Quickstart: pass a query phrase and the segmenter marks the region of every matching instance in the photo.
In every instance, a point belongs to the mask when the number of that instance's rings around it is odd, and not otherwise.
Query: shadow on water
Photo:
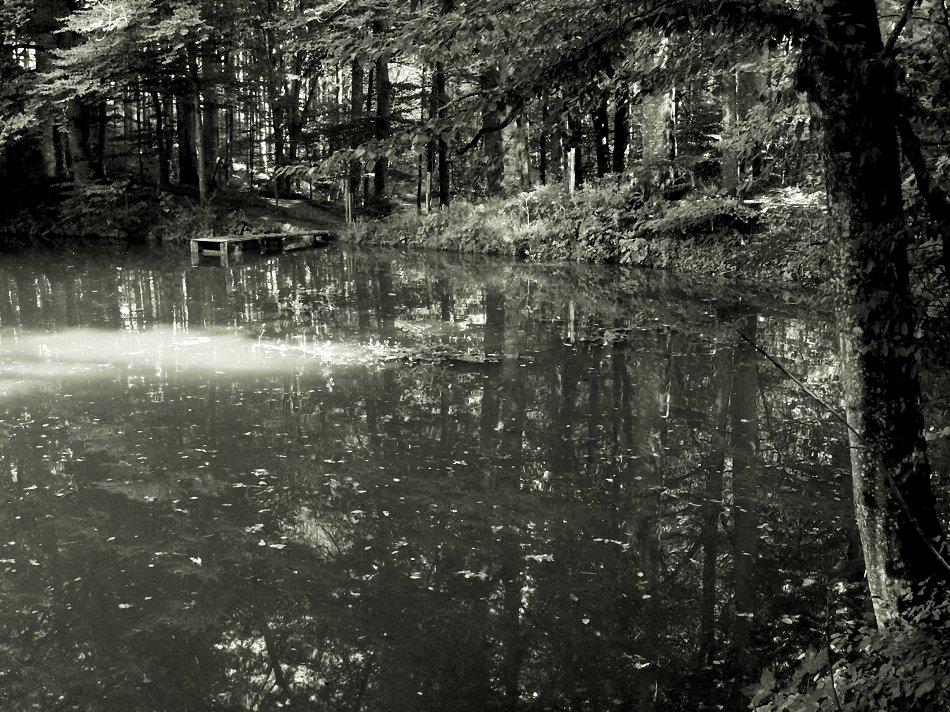
[[[725,290],[713,293],[660,275],[391,253],[370,254],[338,247],[225,267],[192,267],[150,256],[50,265],[11,261],[0,268],[0,586],[5,603],[0,616],[0,708],[78,710],[708,710],[745,708],[742,690],[766,668],[821,640],[823,592],[815,582],[846,555],[850,522],[844,438],[832,419],[759,357],[739,333],[751,337],[822,394],[837,387],[829,324],[789,305],[758,305]]]

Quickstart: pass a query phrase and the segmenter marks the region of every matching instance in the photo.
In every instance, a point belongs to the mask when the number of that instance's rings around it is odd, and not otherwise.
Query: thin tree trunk
[[[739,158],[735,143],[736,139],[735,134],[738,122],[738,98],[736,74],[734,68],[722,71],[721,80],[722,127],[721,160],[721,189],[724,194],[730,196],[736,196],[738,191],[739,173]]]
[[[376,62],[377,104],[376,110],[375,135],[376,140],[384,140],[390,137],[391,131],[392,89],[389,70],[389,58],[387,54],[382,54]],[[384,156],[377,159],[374,168],[374,196],[378,200],[386,196],[388,177],[389,159]]]
[[[539,154],[538,167],[538,180],[541,185],[546,185],[547,181],[548,145],[548,131],[547,126],[548,110],[546,98],[542,97],[541,106],[542,117],[538,143]]]
[[[615,100],[616,104],[614,116],[614,139],[612,161],[612,170],[616,173],[622,173],[626,168],[626,155],[628,150],[630,129],[629,124],[629,99],[625,89],[618,93]]]
[[[196,143],[194,134],[194,130],[196,125],[194,92],[178,95],[176,101],[178,152],[178,184],[198,187],[198,179],[197,156],[195,150]]]
[[[362,132],[363,105],[365,98],[363,93],[364,71],[363,67],[359,60],[354,59],[351,65],[351,94],[350,111],[351,133],[350,148],[356,148],[361,142],[363,137]],[[351,203],[355,205],[355,199],[358,193],[360,184],[361,162],[357,159],[352,159],[349,168],[349,190]]]
[[[611,165],[609,139],[609,119],[607,98],[603,96],[592,114],[592,120],[594,131],[595,149],[597,176],[604,177],[610,170]]]
[[[503,188],[505,153],[502,133],[499,128],[504,110],[504,106],[498,102],[486,104],[482,114],[482,122],[485,132],[482,138],[482,145],[485,161],[486,195],[493,197],[501,195]],[[496,91],[501,80],[501,69],[496,65],[489,65],[483,69],[480,79],[482,91],[489,94]]]
[[[448,145],[441,131],[437,141],[437,152],[439,183],[439,203],[441,209],[450,205],[450,182],[448,152]],[[434,76],[434,90],[438,107],[438,115],[440,119],[445,119],[445,107],[448,102],[445,68],[443,63],[437,61]],[[445,6],[451,8],[451,2],[445,2]]]
[[[568,142],[570,154],[569,160],[571,164],[572,184],[574,188],[578,188],[582,186],[584,182],[585,176],[583,157],[583,133],[581,120],[577,117],[571,116],[568,120]]]

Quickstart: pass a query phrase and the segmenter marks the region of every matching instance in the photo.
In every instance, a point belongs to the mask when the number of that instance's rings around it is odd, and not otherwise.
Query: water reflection
[[[336,248],[227,267],[197,267],[131,255],[120,266],[7,264],[0,272],[0,445],[2,616],[0,707],[81,710],[549,710],[740,709],[746,705],[740,689],[767,667],[820,638],[823,592],[807,584],[846,554],[848,513],[843,440],[832,420],[761,362],[740,332],[759,342],[819,391],[835,387],[827,326],[785,307],[753,307],[726,295],[703,295],[656,276],[350,251]]]

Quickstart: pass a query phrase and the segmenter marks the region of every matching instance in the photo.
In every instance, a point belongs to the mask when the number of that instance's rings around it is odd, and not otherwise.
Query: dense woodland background
[[[342,200],[349,192],[356,207],[398,198],[430,208],[560,182],[578,186],[593,178],[645,167],[655,171],[675,166],[674,179],[716,187],[728,195],[757,186],[820,183],[816,115],[801,90],[801,39],[820,22],[809,2],[536,2],[512,4],[503,2],[235,2],[7,0],[2,9],[0,140],[4,148],[0,169],[7,187],[46,180],[127,181],[159,187],[185,186],[206,198],[223,186],[251,187]],[[902,88],[899,110],[907,159],[921,181],[932,188],[950,173],[946,134],[950,73],[950,15],[945,0],[877,3],[893,66]]]

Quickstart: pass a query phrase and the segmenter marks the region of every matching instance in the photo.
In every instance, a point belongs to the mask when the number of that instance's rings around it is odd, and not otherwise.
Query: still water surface
[[[413,254],[360,252],[339,246],[223,267],[142,254],[47,263],[7,257],[0,269],[0,710],[662,710],[743,709],[745,685],[821,640],[825,575],[845,557],[851,528],[841,429],[741,338],[751,337],[813,387],[833,398],[835,373],[830,326],[812,312],[674,281],[668,276],[593,268],[551,267]]]

